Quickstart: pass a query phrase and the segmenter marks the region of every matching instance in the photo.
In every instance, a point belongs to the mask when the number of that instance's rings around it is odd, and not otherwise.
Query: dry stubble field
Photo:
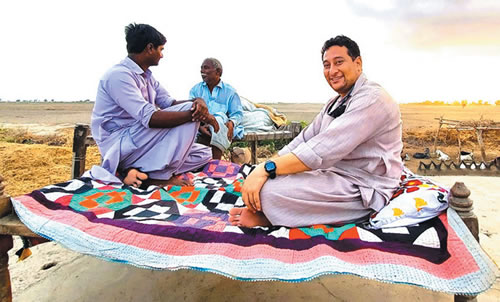
[[[72,127],[77,123],[89,123],[93,103],[0,103],[0,175],[7,179],[7,192],[14,196],[25,193],[49,184],[64,181],[70,178],[71,160]],[[442,116],[449,119],[470,120],[486,119],[500,121],[500,106],[445,106],[410,104],[401,104],[401,109],[403,124],[404,153],[423,152],[426,147],[432,147],[433,137],[438,127],[438,121],[434,119]],[[278,103],[271,105],[284,114],[291,120],[310,122],[323,106],[322,104],[300,104]],[[456,131],[448,130],[441,133],[438,142],[438,148],[455,158],[458,150]],[[500,130],[484,133],[488,161],[500,155]],[[479,149],[474,133],[462,133],[463,149],[479,154]],[[99,163],[99,154],[95,146],[88,149],[87,166]],[[405,164],[415,171],[419,162],[413,159]]]

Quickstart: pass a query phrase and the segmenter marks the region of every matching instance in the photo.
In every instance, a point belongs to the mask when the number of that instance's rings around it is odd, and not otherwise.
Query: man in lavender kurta
[[[247,208],[235,208],[230,211],[230,220],[232,224],[246,227],[276,225],[295,227],[317,224],[340,224],[363,221],[374,211],[380,210],[388,201],[398,186],[403,166],[400,156],[403,144],[400,113],[398,105],[380,85],[368,80],[362,71],[362,61],[357,43],[344,36],[338,36],[325,42],[322,51],[324,75],[328,83],[339,95],[329,101],[310,125],[278,153],[278,157],[257,166],[245,181],[242,191],[242,197]]]
[[[211,151],[208,147],[194,143],[201,122],[209,123],[218,130],[218,124],[214,117],[210,114],[204,101],[198,98],[190,101],[176,101],[155,79],[148,67],[157,65],[163,56],[162,52],[167,39],[159,32],[147,24],[130,24],[125,28],[128,55],[122,62],[112,67],[100,80],[95,104],[92,113],[91,130],[102,156],[102,169],[95,169],[91,171],[93,178],[111,178],[117,173],[121,175],[124,183],[137,187],[152,184],[162,185],[169,184],[184,184],[175,175],[201,167],[211,159]]]

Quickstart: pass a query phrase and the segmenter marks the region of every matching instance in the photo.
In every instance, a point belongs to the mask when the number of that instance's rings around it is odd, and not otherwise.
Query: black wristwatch
[[[264,164],[264,167],[265,171],[269,174],[269,178],[274,179],[276,176],[276,165],[273,161],[269,160]]]

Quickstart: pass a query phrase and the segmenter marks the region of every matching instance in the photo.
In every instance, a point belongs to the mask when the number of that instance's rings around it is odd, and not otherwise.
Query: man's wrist
[[[269,174],[266,171],[264,167],[265,163],[262,163],[257,166],[256,167],[253,172],[254,174],[255,172],[256,176],[262,176],[268,178],[269,178]]]

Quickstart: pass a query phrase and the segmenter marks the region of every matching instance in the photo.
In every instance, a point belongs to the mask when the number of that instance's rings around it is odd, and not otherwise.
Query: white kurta
[[[290,175],[278,176],[273,180],[269,179],[262,188],[261,197],[263,212],[273,225],[284,225],[292,227],[319,224],[332,224],[352,222],[364,219],[372,212],[380,210],[388,201],[398,186],[403,166],[400,155],[402,150],[402,125],[399,106],[380,85],[370,81],[362,74],[356,82],[344,113],[335,119],[326,113],[335,98],[327,103],[309,126],[302,131],[297,137],[279,152],[280,156],[291,152],[313,171]]]

